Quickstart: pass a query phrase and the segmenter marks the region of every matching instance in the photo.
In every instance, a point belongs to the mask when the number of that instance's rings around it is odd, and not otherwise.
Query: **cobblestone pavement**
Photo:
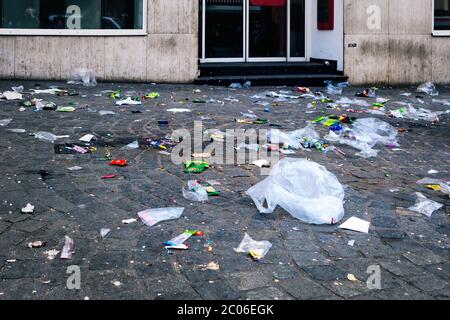
[[[181,187],[194,176],[183,173],[183,168],[172,163],[169,157],[150,149],[120,150],[122,146],[139,138],[162,137],[178,128],[193,129],[193,121],[205,115],[213,119],[203,122],[207,128],[261,128],[266,126],[236,124],[233,120],[249,109],[288,130],[303,128],[307,121],[328,113],[341,114],[344,110],[327,109],[322,103],[312,109],[305,108],[310,99],[301,99],[273,106],[271,113],[264,113],[262,106],[252,103],[251,96],[271,90],[289,90],[289,88],[255,88],[236,90],[226,88],[186,85],[101,84],[94,88],[69,86],[81,96],[36,95],[64,106],[73,101],[78,104],[76,112],[66,113],[51,111],[33,112],[32,108],[20,113],[16,101],[0,101],[0,119],[12,118],[13,122],[0,130],[0,299],[181,299],[450,299],[450,250],[449,198],[442,193],[417,185],[417,181],[425,177],[449,179],[449,116],[443,114],[439,123],[377,117],[407,131],[399,135],[399,152],[382,146],[378,157],[368,160],[355,156],[356,150],[343,146],[347,156],[343,159],[333,154],[299,151],[292,157],[307,158],[324,165],[346,186],[345,219],[354,216],[371,221],[370,235],[341,230],[336,226],[315,226],[301,223],[279,207],[273,214],[261,215],[245,191],[263,178],[255,165],[215,166],[199,175],[203,178],[219,180],[221,195],[203,203],[192,203],[182,197]],[[102,160],[105,149],[99,146],[97,152],[86,154],[56,154],[52,143],[40,141],[29,135],[7,132],[13,128],[25,129],[29,132],[46,131],[71,137],[58,142],[76,142],[84,134],[93,133],[114,147],[110,149],[114,158],[128,159],[129,166],[114,169]],[[182,205],[186,209],[181,219],[164,222],[150,228],[139,221],[128,225],[121,224],[123,219],[135,218],[142,209]],[[118,90],[142,92],[159,91],[161,98],[145,101],[143,106],[116,106],[106,94],[99,96],[101,90]],[[254,263],[247,255],[234,252],[246,231],[256,240],[268,240],[274,245],[263,260]],[[200,229],[206,236],[189,240],[190,250],[171,253],[164,249],[163,243],[186,229]],[[445,206],[429,218],[403,209],[414,205],[417,190]],[[417,102],[415,88],[380,89],[379,96],[398,101]],[[66,235],[75,240],[76,250],[72,260],[48,259],[44,251],[62,249]],[[72,265],[81,267],[81,290],[66,289],[67,267]],[[366,284],[370,265],[381,265],[382,290],[369,290]],[[195,97],[222,100],[230,95],[240,102],[190,104]],[[4,82],[0,83],[0,93],[17,84],[24,84],[27,92],[35,86],[35,82]],[[424,107],[445,112],[447,107],[426,97]],[[169,114],[166,108],[191,107],[192,113]],[[44,248],[29,249],[27,243],[39,240],[48,242]],[[22,214],[21,209],[28,203],[35,205],[34,215]],[[450,99],[450,88],[439,87],[441,99]],[[220,270],[203,270],[202,266],[212,262],[218,263]],[[68,86],[64,83],[40,82],[41,90],[53,85]],[[102,180],[101,176],[113,173],[120,175],[116,180]],[[159,128],[157,120],[170,120],[169,128]],[[114,110],[116,115],[99,116],[99,110]],[[101,227],[113,230],[103,240],[100,234]],[[346,88],[344,94],[354,98],[356,88]],[[213,253],[208,253],[205,247],[206,240],[212,241]],[[353,274],[359,281],[348,281],[347,274]],[[410,97],[400,96],[400,92],[413,92]],[[322,135],[326,133],[324,126],[316,126]],[[68,171],[73,166],[84,167],[79,171]],[[367,114],[355,114],[359,118],[372,116]],[[354,247],[348,245],[349,240],[355,240]],[[440,173],[429,175],[431,168]],[[397,107],[389,103],[389,110]]]

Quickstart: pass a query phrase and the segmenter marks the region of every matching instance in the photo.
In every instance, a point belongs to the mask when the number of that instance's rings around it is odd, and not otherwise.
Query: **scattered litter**
[[[78,171],[83,169],[83,168],[79,166],[76,166],[68,168],[69,171]]]
[[[95,136],[91,134],[86,134],[88,135],[85,135],[81,138],[78,140],[80,141],[89,143],[90,142],[94,139],[95,139]]]
[[[39,90],[33,89],[32,88],[33,94],[50,94],[54,95],[61,92],[63,92],[65,91],[57,88],[52,88],[51,89]]]
[[[347,277],[348,280],[354,282],[358,282],[359,280],[352,274],[348,274]]]
[[[258,166],[260,168],[266,167],[270,167],[270,163],[266,160],[262,159],[261,160],[257,160],[252,162],[252,164]]]
[[[137,140],[121,148],[121,150],[134,150],[139,148],[139,143]]]
[[[414,212],[420,213],[428,217],[431,217],[434,212],[442,208],[443,204],[430,200],[427,198],[422,194],[418,192],[416,192],[416,204],[408,209]]]
[[[0,126],[7,126],[14,120],[12,119],[2,119],[4,120],[0,120]]]
[[[78,85],[81,84],[84,86],[89,87],[93,87],[97,85],[96,76],[95,72],[93,70],[81,68],[80,69],[76,69],[73,73],[71,79],[66,83],[70,84],[74,84]]]
[[[171,109],[167,109],[168,112],[177,113],[191,112],[191,110],[190,109],[182,108],[173,108]]]
[[[272,170],[269,177],[258,184],[249,189],[247,193],[252,199],[261,213],[272,213],[278,205],[295,217],[307,223],[316,224],[335,224],[339,222],[344,215],[343,201],[344,197],[344,190],[335,175],[326,170],[326,168],[316,163],[303,159],[285,158],[277,163]],[[265,201],[269,204],[267,208],[263,207]]]
[[[61,259],[67,260],[68,259],[72,259],[72,256],[75,251],[74,252],[75,245],[74,240],[67,236],[65,236],[65,244],[62,250],[61,255]]]
[[[204,171],[208,168],[209,168],[209,164],[207,162],[199,161],[186,161],[185,165],[185,169],[184,172],[187,173],[200,173]]]
[[[182,189],[182,193],[184,198],[191,201],[201,202],[209,200],[208,199],[208,193],[205,187],[201,185],[198,181],[194,180],[190,180],[192,181],[188,181],[188,184],[187,189],[185,188]]]
[[[105,110],[101,110],[100,112],[99,110],[99,114],[102,116],[107,115],[115,115],[116,113],[112,111]]]
[[[3,97],[7,100],[21,100],[23,99],[23,95],[19,92],[11,91],[6,91],[4,92],[3,93]]]
[[[262,241],[260,242],[253,240],[246,232],[245,235],[239,246],[233,250],[238,253],[244,253],[248,254],[255,260],[260,260],[264,258],[272,246],[271,242],[266,241]]]
[[[109,229],[103,228],[100,230],[100,234],[102,238],[104,238],[109,234],[111,230]]]
[[[211,262],[206,265],[200,265],[198,266],[200,270],[206,270],[219,271],[220,269],[220,265],[218,263],[214,262]]]
[[[185,208],[179,207],[174,207],[172,208],[164,208],[150,209],[142,211],[138,213],[139,218],[141,219],[143,223],[150,227],[159,223],[160,222],[168,220],[172,220],[180,218]]]
[[[121,287],[123,284],[119,281],[111,281],[112,284],[117,287]]]
[[[439,95],[439,93],[435,85],[431,82],[427,82],[422,84],[417,88],[417,92],[421,92],[431,96],[435,96]]]
[[[49,132],[38,132],[36,133],[35,134],[35,138],[39,139],[39,140],[53,143],[58,139],[67,138],[71,137],[66,135],[64,136],[57,136]]]
[[[34,242],[29,242],[27,246],[29,247],[27,248],[41,248],[43,247],[48,243],[44,241],[36,241]]]
[[[428,109],[421,108],[417,109],[412,106],[411,104],[407,104],[407,106],[401,108],[396,110],[390,111],[390,114],[396,118],[404,118],[414,120],[422,120],[432,122],[438,122],[439,120],[439,116],[444,112],[434,112]]]
[[[33,214],[35,207],[29,203],[25,207],[21,209],[21,212],[25,214]]]
[[[55,250],[47,250],[49,251],[45,251],[44,254],[47,258],[47,259],[51,261],[55,259],[55,258],[59,253],[61,251]]]
[[[104,180],[110,179],[114,179],[116,176],[115,174],[111,174],[109,175],[105,175],[100,178]]]
[[[428,171],[428,174],[437,174],[438,172],[438,171],[431,169],[433,170]]]
[[[122,106],[123,105],[140,105],[143,103],[139,100],[137,100],[130,97],[127,98],[123,100],[116,101],[116,105]]]
[[[138,221],[137,220],[136,218],[129,218],[131,219],[126,219],[122,220],[122,224],[130,224]]]
[[[22,134],[28,132],[24,129],[7,129],[7,131],[13,133]]]
[[[354,240],[350,240],[348,243],[349,246],[353,247],[356,241]]]
[[[165,247],[166,249],[179,250],[188,250],[188,246],[183,243],[193,236],[202,236],[205,234],[201,231],[193,230],[186,230],[185,232],[179,235],[165,243]]]
[[[127,160],[112,160],[110,163],[111,166],[117,166],[122,167],[127,166]]]
[[[345,229],[359,232],[369,234],[370,222],[360,219],[356,217],[352,217],[349,219],[341,225],[338,227],[341,229]]]

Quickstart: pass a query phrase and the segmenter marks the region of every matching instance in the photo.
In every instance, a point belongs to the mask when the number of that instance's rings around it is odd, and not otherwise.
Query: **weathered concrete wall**
[[[196,78],[198,67],[198,2],[191,0],[148,0],[148,36],[133,36],[127,37],[107,36],[87,36],[83,37],[63,36],[0,36],[0,78],[51,79],[67,79],[75,68],[82,67],[93,69],[100,80],[174,82],[190,82]]]
[[[432,0],[345,0],[344,19],[344,52],[345,73],[350,77],[351,84],[371,84],[382,83],[394,85],[401,84],[414,84],[431,80],[437,83],[450,83],[450,37],[432,37],[432,30]],[[377,21],[379,7],[379,26]],[[356,47],[348,47],[352,44],[356,44]]]

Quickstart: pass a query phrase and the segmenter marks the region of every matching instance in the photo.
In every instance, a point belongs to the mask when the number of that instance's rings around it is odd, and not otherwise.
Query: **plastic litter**
[[[21,212],[25,214],[33,214],[35,207],[29,203],[25,207],[21,209]]]
[[[253,240],[246,232],[245,235],[243,239],[237,248],[232,249],[238,253],[244,253],[248,254],[255,260],[260,260],[264,258],[272,246],[271,242],[265,241],[260,241],[260,242]]]
[[[78,140],[80,141],[89,143],[90,142],[94,139],[95,141],[95,136],[91,134],[87,134],[85,135]]]
[[[0,126],[7,126],[14,120],[12,119],[4,119],[0,120]]]
[[[356,96],[359,97],[365,97],[376,98],[376,91],[370,88],[368,89],[366,89],[359,91],[356,92]]]
[[[136,218],[131,218],[129,219],[124,219],[122,220],[122,224],[130,224],[138,221],[137,220]]]
[[[166,208],[150,209],[142,211],[138,213],[139,218],[141,219],[143,223],[150,227],[159,223],[163,221],[172,220],[180,218],[185,208],[179,207],[173,207],[171,208]]]
[[[341,95],[343,91],[343,88],[345,88],[349,86],[349,84],[348,82],[344,82],[336,84],[332,81],[327,80],[327,81],[323,82],[326,84],[327,88],[327,93],[333,95]]]
[[[193,236],[202,236],[205,234],[201,231],[193,230],[186,230],[185,232],[177,236],[165,243],[165,247],[166,249],[179,250],[188,250],[189,247],[183,243]]]
[[[23,99],[23,95],[19,92],[11,91],[6,91],[4,92],[3,93],[3,97],[7,100],[19,100]]]
[[[208,193],[205,187],[201,185],[198,181],[194,180],[190,180],[192,181],[188,181],[188,184],[187,189],[185,188],[182,189],[182,193],[184,198],[191,201],[201,202],[209,200],[208,199]]]
[[[139,148],[139,143],[137,140],[121,148],[121,150],[134,150]]]
[[[435,85],[431,82],[426,82],[422,84],[417,88],[417,92],[421,92],[431,96],[435,96],[439,95],[439,93]]]
[[[428,217],[431,217],[434,212],[442,208],[443,206],[444,205],[434,201],[427,198],[422,194],[418,192],[414,195],[416,195],[416,204],[408,209],[414,212],[420,213]]]
[[[374,146],[377,144],[390,145],[394,145],[398,146],[396,139],[399,131],[389,124],[385,122],[375,118],[366,118],[364,119],[359,119],[354,122],[352,131],[355,137],[358,141],[365,142],[370,146]]]
[[[65,138],[69,138],[69,136],[57,136],[49,132],[39,132],[35,133],[35,138],[39,139],[39,140],[53,143],[58,139]]]
[[[99,114],[102,116],[107,115],[115,115],[116,113],[112,111],[102,110],[100,112],[99,110]]]
[[[116,105],[122,106],[123,105],[140,105],[143,103],[139,100],[134,100],[133,98],[129,97],[123,100],[120,100],[116,101]]]
[[[414,120],[422,120],[431,122],[435,122],[439,121],[439,115],[443,114],[443,112],[434,112],[428,109],[422,108],[417,109],[415,108],[410,104],[409,104],[405,107],[403,107],[399,109],[391,111],[390,112],[394,117],[399,118],[404,118]]]
[[[127,165],[127,160],[112,160],[110,163],[111,166],[116,166],[123,167]]]
[[[306,139],[311,140],[319,139],[320,137],[318,133],[315,130],[312,124],[308,124],[305,128],[287,133],[284,133],[279,130],[275,129],[270,130],[267,135],[268,141],[273,144],[282,144],[286,148],[288,147],[294,149],[302,149],[302,144]]]
[[[315,224],[336,224],[343,218],[344,214],[343,202],[344,196],[344,190],[335,175],[326,170],[326,168],[316,163],[303,159],[285,158],[277,163],[272,170],[269,177],[248,190],[247,193],[252,199],[261,213],[272,213],[278,205],[284,209],[296,218],[308,223]],[[263,206],[265,200],[267,203],[267,208]]]
[[[48,89],[40,90],[32,89],[34,95],[35,94],[50,94],[55,95],[57,93],[64,92],[64,90],[56,88],[52,88]]]
[[[104,238],[109,234],[111,230],[106,228],[102,228],[100,231],[100,234],[102,238]]]
[[[92,70],[83,68],[79,68],[74,71],[71,78],[67,83],[72,84],[82,84],[83,86],[92,87],[97,85],[96,76],[95,72]]]
[[[355,99],[351,99],[347,97],[343,97],[339,99],[336,103],[344,106],[347,105],[357,105],[363,107],[370,107],[370,105],[367,101]]]
[[[185,169],[184,172],[187,173],[200,173],[204,171],[208,168],[209,168],[209,164],[207,162],[199,161],[186,161],[185,165]]]
[[[167,109],[168,112],[176,113],[180,113],[191,112],[191,110],[190,109],[182,108],[173,108],[171,109]]]
[[[65,236],[65,244],[62,250],[61,255],[61,259],[68,260],[68,259],[72,259],[72,255],[73,255],[75,251],[74,252],[75,245],[74,240],[67,236]]]
[[[27,245],[28,248],[32,248],[36,249],[37,248],[41,248],[43,247],[48,243],[44,241],[36,241],[34,242],[29,242]]]
[[[65,107],[57,107],[56,111],[59,112],[72,112],[76,111],[76,108],[67,106]]]
[[[356,217],[352,217],[349,219],[341,225],[338,227],[341,229],[345,229],[359,232],[369,234],[370,222],[360,219]]]
[[[16,133],[21,134],[28,132],[24,129],[8,129],[7,131],[12,133]]]
[[[230,84],[229,88],[238,89],[246,88],[250,88],[252,84],[251,83],[250,81],[246,81],[244,84],[238,83],[234,83]]]

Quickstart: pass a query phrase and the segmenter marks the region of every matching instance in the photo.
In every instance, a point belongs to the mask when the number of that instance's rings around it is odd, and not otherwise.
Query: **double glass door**
[[[274,61],[300,61],[305,60],[305,37],[305,4],[306,0],[200,0],[200,28],[201,38],[199,51],[202,62],[247,62]]]

